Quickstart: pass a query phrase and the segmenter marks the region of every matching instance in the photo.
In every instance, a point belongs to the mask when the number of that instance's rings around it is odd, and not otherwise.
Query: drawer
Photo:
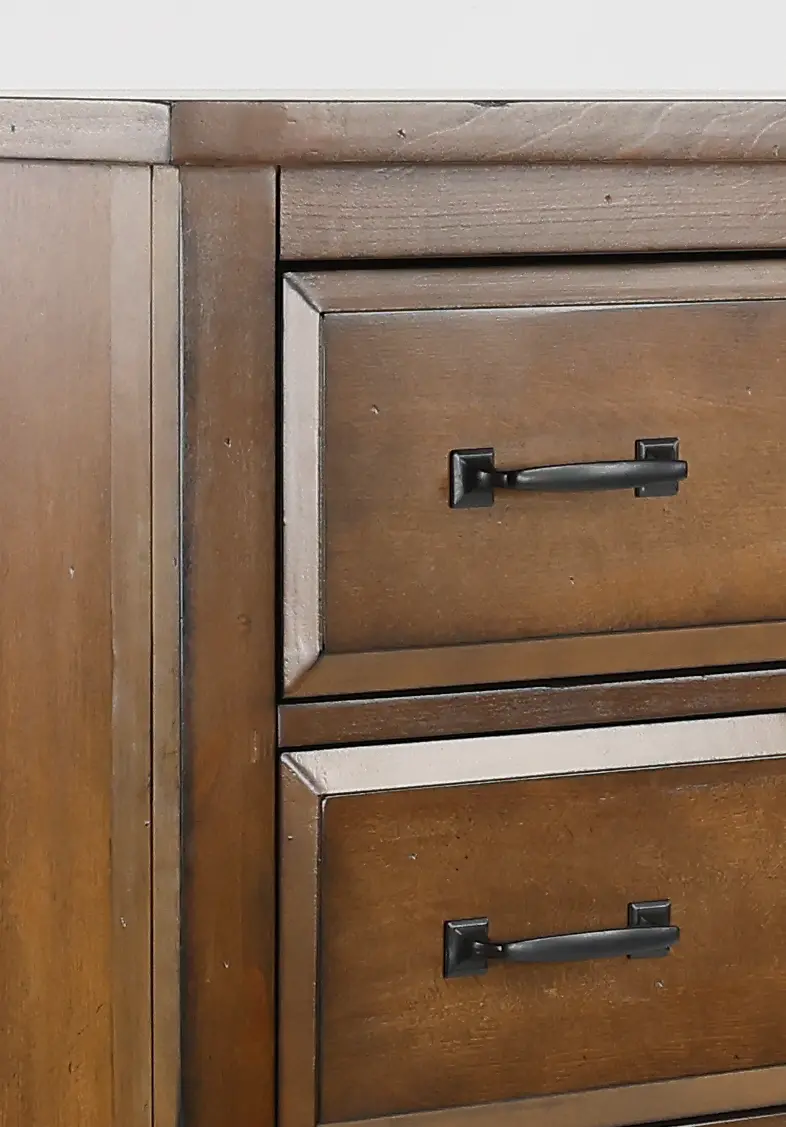
[[[410,270],[349,270],[287,275],[284,284],[284,684],[288,696],[329,696],[773,662],[786,659],[786,391],[786,263],[768,260]]]
[[[786,960],[779,939],[786,931],[786,835],[786,717],[765,716],[288,754],[283,757],[280,1042],[282,1126],[299,1127],[410,1114],[419,1122],[437,1109],[482,1108],[499,1101],[515,1101],[517,1123],[531,1127],[612,1127],[786,1103]],[[472,943],[509,945],[491,951]]]

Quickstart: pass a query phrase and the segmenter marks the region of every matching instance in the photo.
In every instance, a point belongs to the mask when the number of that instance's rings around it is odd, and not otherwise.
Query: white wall
[[[781,0],[538,0],[219,0],[0,0],[0,94],[182,96],[477,96],[542,97],[599,96],[786,97],[786,4]]]

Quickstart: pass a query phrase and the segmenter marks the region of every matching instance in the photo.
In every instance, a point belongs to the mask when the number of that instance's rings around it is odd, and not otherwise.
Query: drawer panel
[[[714,1104],[711,1086],[699,1111],[716,1112],[754,1104],[750,1082],[730,1091],[730,1078],[763,1069],[762,1103],[786,1103],[786,964],[778,939],[786,927],[785,869],[786,719],[773,716],[598,731],[501,737],[467,742],[451,760],[449,743],[297,753],[284,756],[282,932],[282,1093],[285,1127],[304,1127],[309,1121],[338,1122],[515,1100],[543,1100],[623,1085],[672,1085],[668,1118],[695,1114],[688,1078],[725,1073]],[[629,943],[629,904],[667,900],[680,937],[665,957],[595,957],[530,964],[491,961],[461,977],[445,977],[446,923],[486,919],[494,943],[611,931]],[[669,740],[691,763],[659,769],[608,769],[661,763]],[[308,1063],[312,1064],[319,1109],[309,1110]]]
[[[280,243],[284,260],[391,258],[480,255],[609,253],[698,250],[707,251],[783,247],[786,243],[782,206],[782,168],[777,164],[725,164],[722,169],[698,164],[642,164],[637,156],[633,163],[515,164],[504,167],[332,167],[281,170]]]
[[[786,274],[781,263],[742,266],[708,263],[703,300],[700,269],[629,267],[621,280],[615,267],[563,270],[563,286],[544,275],[539,300],[537,270],[485,274],[494,307],[481,307],[480,282],[440,280],[439,270],[410,285],[421,307],[407,310],[401,272],[370,272],[365,309],[347,309],[346,291],[333,280],[290,281],[287,298],[289,347],[285,355],[285,681],[290,695],[324,695],[770,662],[786,658],[786,523],[786,443],[783,438],[786,319]],[[600,488],[605,482],[630,483],[641,470],[668,477],[687,470],[687,478],[644,488]],[[321,293],[329,309],[316,312],[293,286]],[[453,293],[453,308],[427,308],[424,296]],[[502,487],[503,471],[517,471],[527,492]],[[558,472],[568,491],[551,491]]]

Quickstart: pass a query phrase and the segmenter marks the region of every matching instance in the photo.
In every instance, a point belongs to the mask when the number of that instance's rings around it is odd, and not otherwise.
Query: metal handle
[[[688,463],[679,459],[679,440],[674,438],[636,440],[634,460],[567,464],[508,470],[496,469],[493,448],[453,451],[450,456],[450,507],[485,507],[493,504],[495,489],[535,492],[577,492],[634,489],[636,497],[670,496],[678,492],[679,482],[687,477]]]
[[[626,956],[632,958],[664,957],[680,939],[680,929],[670,924],[670,901],[633,902],[628,905],[628,927],[618,929],[556,935],[498,943],[489,940],[489,922],[486,918],[447,922],[445,926],[444,971],[446,978],[486,973],[489,960],[513,963],[560,963]]]

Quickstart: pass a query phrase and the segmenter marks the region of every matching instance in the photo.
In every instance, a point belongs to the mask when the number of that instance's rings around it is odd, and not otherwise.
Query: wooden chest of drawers
[[[762,137],[696,107],[676,135],[645,109],[512,106],[475,113],[442,105],[270,110],[267,106],[179,106],[173,123],[184,201],[186,731],[190,749],[186,886],[185,1101],[199,1127],[254,1120],[272,1076],[259,1071],[260,1044],[276,1006],[280,1127],[363,1122],[461,1125],[502,1121],[534,1127],[623,1127],[644,1122],[777,1121],[786,1099],[786,972],[777,941],[783,922],[784,726],[786,449],[783,438],[786,302],[784,172]],[[277,997],[259,971],[261,950],[273,951],[273,784],[258,764],[279,761]]]
[[[0,1120],[5,1127],[588,1127],[786,1125],[786,595],[786,105],[775,103],[219,103],[97,105],[0,101],[0,330],[5,467],[0,479],[0,734],[0,1007],[9,1044],[0,1055]]]

